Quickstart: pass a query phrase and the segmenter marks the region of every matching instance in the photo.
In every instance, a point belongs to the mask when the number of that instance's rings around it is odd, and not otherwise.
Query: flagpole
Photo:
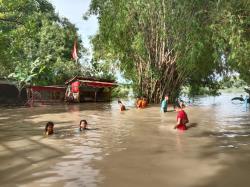
[[[78,59],[77,50],[77,39],[75,39],[72,52],[72,58],[76,61],[74,62],[78,63]]]

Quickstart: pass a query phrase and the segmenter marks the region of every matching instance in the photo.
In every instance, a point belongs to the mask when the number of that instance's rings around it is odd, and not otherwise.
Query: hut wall
[[[80,102],[91,101],[95,101],[95,92],[96,94],[96,101],[110,101],[110,89],[108,88],[109,89],[103,88],[98,88],[83,86],[81,86],[80,89]]]
[[[14,104],[18,102],[19,91],[15,85],[9,84],[0,84],[0,104]]]

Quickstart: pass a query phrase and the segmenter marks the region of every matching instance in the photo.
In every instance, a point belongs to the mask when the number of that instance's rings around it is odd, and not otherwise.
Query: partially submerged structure
[[[19,91],[16,85],[12,82],[7,80],[1,79],[0,80],[0,103],[3,104],[13,104],[17,102],[19,94]]]
[[[37,104],[51,104],[60,103],[64,102],[65,90],[67,89],[63,86],[28,86],[27,89],[28,100],[26,104],[29,106],[33,106]]]
[[[27,96],[25,87],[19,89],[15,82],[15,81],[3,79],[0,79],[0,105],[20,105],[26,102],[27,100]]]
[[[67,88],[66,92],[65,97],[68,102],[82,102],[95,101],[93,102],[102,101],[110,101],[111,99],[111,92],[113,88],[117,86],[117,85],[118,84],[113,81],[101,79],[89,78],[78,76],[76,76],[71,79],[65,82]]]
[[[51,104],[67,102],[86,102],[91,101],[95,102],[100,101],[111,101],[111,90],[118,85],[113,81],[92,78],[88,78],[76,76],[66,82],[65,85],[61,86],[56,85],[48,86],[26,86],[19,90],[17,86],[14,82],[9,81],[0,79],[0,104],[5,104],[10,105],[14,104],[32,106],[36,105]]]

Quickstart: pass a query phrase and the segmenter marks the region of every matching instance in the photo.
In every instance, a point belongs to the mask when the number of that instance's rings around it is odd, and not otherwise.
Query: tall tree
[[[235,71],[239,73],[241,78],[250,86],[250,78],[249,74],[250,70],[250,17],[250,1],[246,0],[221,0],[216,3],[211,14],[213,21],[210,27],[213,33],[212,40],[214,41],[213,46],[217,54],[218,58],[220,58],[228,65],[229,69]]]
[[[116,60],[120,63],[120,67],[126,77],[133,80],[136,90],[141,94],[145,95],[153,102],[159,102],[166,92],[175,97],[180,90],[181,86],[185,83],[194,81],[205,84],[209,82],[204,80],[213,77],[217,64],[212,55],[213,50],[210,38],[212,34],[209,29],[210,20],[206,18],[210,10],[207,1],[199,1],[193,0],[189,1],[181,0],[177,1],[171,0],[143,0],[131,1],[119,0],[121,1],[109,0],[104,1],[96,0],[92,0],[91,8],[89,13],[98,15],[100,27],[100,31],[93,40],[95,53],[97,59],[103,58]]]

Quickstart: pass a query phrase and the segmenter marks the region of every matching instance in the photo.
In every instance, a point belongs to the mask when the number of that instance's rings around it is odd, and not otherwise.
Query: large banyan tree
[[[94,46],[95,60],[101,60],[111,61],[119,67],[125,78],[132,80],[136,93],[145,95],[151,102],[158,103],[167,92],[174,98],[179,92],[182,85],[188,84],[192,87],[208,85],[211,89],[218,88],[215,80],[218,75],[228,69],[226,61],[225,45],[220,42],[216,42],[223,29],[216,33],[216,24],[221,24],[217,21],[223,16],[223,8],[232,8],[230,2],[228,7],[224,6],[226,1],[189,0],[135,0],[131,1],[123,0],[92,0],[89,12],[98,16],[99,24],[99,33],[92,39]],[[227,49],[230,54],[231,48]],[[225,21],[229,19],[225,16]]]
[[[204,16],[205,12],[200,12],[200,18],[197,17],[195,10],[197,5],[183,1],[150,0],[132,1],[121,0],[119,1],[112,0],[104,1],[93,0],[91,6],[91,13],[96,13],[99,17],[100,31],[93,40],[96,59],[103,58],[117,60],[119,66],[125,77],[133,81],[136,92],[147,96],[151,102],[159,102],[166,92],[172,96],[176,95],[191,73],[198,74],[204,77],[213,72],[213,59],[206,53],[210,46],[209,42],[209,37],[210,33],[206,33],[206,24],[202,27],[199,23]],[[207,64],[212,64],[205,68],[203,67]],[[202,3],[198,9],[203,8]]]

